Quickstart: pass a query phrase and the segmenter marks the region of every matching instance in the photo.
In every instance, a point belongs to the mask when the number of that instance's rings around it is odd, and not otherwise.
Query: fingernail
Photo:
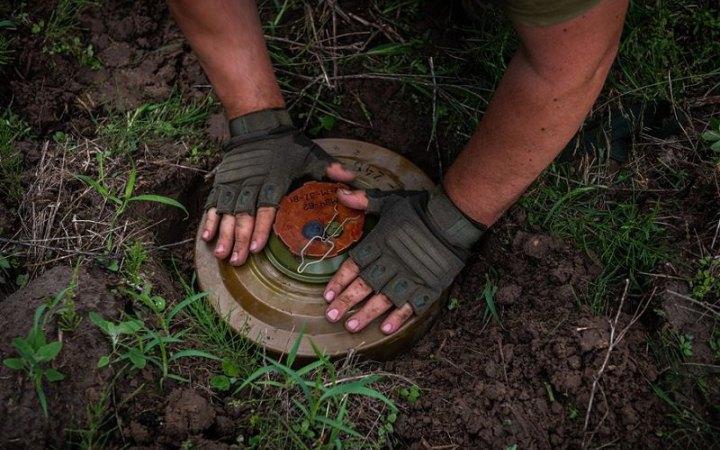
[[[251,250],[249,251],[255,251],[257,249],[257,245],[256,241],[252,241],[249,249]]]
[[[211,233],[207,230],[205,230],[202,235],[203,239],[208,239],[210,234]]]
[[[224,249],[224,246],[221,244],[220,244],[216,247],[215,252],[219,254],[223,253]]]
[[[237,252],[233,252],[231,259],[231,262],[237,262],[239,254]]]
[[[382,326],[382,330],[384,333],[388,333],[392,332],[393,328],[392,324],[388,323],[387,323]]]
[[[359,323],[357,319],[352,319],[347,322],[347,326],[350,330],[354,330],[358,328]]]
[[[327,317],[331,320],[333,321],[337,319],[339,314],[338,310],[336,309],[332,309],[327,312]]]
[[[345,189],[341,189],[341,193],[345,195],[352,195],[352,192],[349,190]]]
[[[332,301],[335,297],[335,292],[331,290],[328,290],[324,295],[325,300],[329,302],[330,301]]]

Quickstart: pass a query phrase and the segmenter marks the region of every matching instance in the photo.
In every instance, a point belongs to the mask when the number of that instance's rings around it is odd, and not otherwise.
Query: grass
[[[628,16],[617,65],[610,82],[611,89],[622,93],[629,93],[643,100],[652,101],[659,99],[671,100],[675,96],[683,96],[707,86],[707,81],[701,75],[714,73],[716,77],[720,76],[720,57],[717,50],[717,43],[720,39],[720,18],[709,2],[677,0],[657,0],[652,2],[633,1]]]
[[[12,60],[14,51],[11,47],[13,42],[11,37],[8,34],[9,31],[13,31],[16,29],[15,24],[12,20],[6,19],[4,20],[0,20],[0,72],[4,70],[5,66],[9,65]]]
[[[30,128],[20,117],[15,114],[7,107],[0,116],[0,190],[12,201],[18,201],[22,196],[24,192],[21,183],[21,178],[23,157],[22,152],[15,146],[19,141],[32,135]]]
[[[81,31],[79,20],[79,15],[86,7],[99,5],[94,0],[59,0],[48,19],[41,19],[30,24],[32,33],[41,37],[43,41],[43,52],[52,55],[58,54],[71,56],[75,58],[83,65],[95,70],[102,68],[102,62],[95,54],[94,47],[90,44],[86,45],[80,35]],[[26,21],[30,21],[25,13]]]
[[[271,402],[283,402],[282,407],[269,409],[269,414],[255,418],[257,428],[260,432],[249,438],[250,448],[280,448],[289,446],[296,449],[382,448],[386,443],[387,434],[392,431],[392,425],[397,418],[397,408],[394,402],[373,386],[381,379],[376,375],[359,375],[341,378],[335,365],[325,356],[318,351],[316,360],[297,369],[293,368],[298,348],[303,337],[301,332],[284,361],[266,358],[264,364],[247,377],[235,390],[235,394],[249,390],[260,393],[259,397]],[[376,422],[379,413],[382,424],[374,429],[373,435],[364,435],[358,432],[354,423],[361,411],[358,401],[364,404],[367,400],[380,404],[379,411],[373,412],[371,418]],[[257,398],[257,394],[249,396]]]
[[[560,236],[570,238],[586,253],[596,260],[602,267],[602,273],[596,280],[587,294],[586,301],[596,313],[603,313],[607,308],[606,300],[612,288],[617,286],[628,277],[636,291],[643,287],[645,281],[644,274],[670,258],[670,252],[665,241],[667,231],[658,218],[661,204],[657,199],[643,203],[630,187],[630,196],[616,194],[631,182],[629,174],[621,172],[602,181],[594,180],[581,181],[571,166],[558,164],[552,167],[549,172],[520,203],[528,214],[528,220],[531,225],[538,226]]]
[[[210,96],[201,101],[185,101],[179,93],[175,92],[168,98],[160,102],[144,104],[133,110],[123,114],[115,114],[105,119],[98,124],[98,135],[105,141],[109,155],[126,155],[135,153],[141,145],[151,143],[160,139],[173,140],[181,139],[186,140],[198,139],[203,136],[204,126],[214,105],[214,101]]]

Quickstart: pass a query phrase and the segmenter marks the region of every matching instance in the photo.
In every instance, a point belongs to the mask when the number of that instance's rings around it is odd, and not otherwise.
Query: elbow
[[[605,49],[571,58],[567,58],[558,63],[539,62],[530,58],[526,59],[530,70],[545,84],[563,91],[585,90],[597,88],[603,85],[605,81],[619,50],[619,40],[614,40]]]

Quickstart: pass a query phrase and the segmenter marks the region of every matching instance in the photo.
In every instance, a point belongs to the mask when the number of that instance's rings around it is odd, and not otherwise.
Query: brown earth
[[[606,356],[610,322],[579,306],[576,300],[601,269],[570,244],[532,230],[524,221],[523,212],[518,208],[491,235],[452,289],[460,307],[443,314],[431,331],[407,355],[378,366],[417,381],[423,392],[417,403],[402,402],[396,434],[398,448],[504,448],[517,443],[518,448],[578,448],[584,439],[594,446],[615,443],[634,448],[658,448],[661,444],[654,432],[664,424],[665,409],[650,388],[658,373],[646,346],[649,330],[638,322],[612,352],[584,434],[583,423],[593,381]],[[188,98],[207,95],[207,83],[200,67],[170,18],[165,3],[109,1],[82,14],[84,32],[105,65],[97,72],[81,66],[72,57],[43,55],[38,37],[21,28],[17,63],[2,85],[2,107],[8,104],[35,129],[36,139],[20,144],[25,151],[26,183],[32,175],[43,139],[59,130],[92,138],[94,127],[92,119],[112,109],[126,111],[146,101],[165,99],[176,87]],[[118,382],[118,416],[123,431],[112,435],[111,446],[165,447],[178,448],[187,438],[200,448],[226,448],[251,429],[248,420],[252,412],[218,398],[198,383],[187,385],[167,383],[163,391],[152,387],[133,393],[143,384],[155,385],[154,374],[145,370],[139,379]],[[52,416],[45,422],[30,385],[16,374],[0,367],[0,448],[38,448],[63,445],[67,428],[84,422],[88,403],[97,401],[110,374],[94,369],[97,358],[108,351],[106,338],[85,318],[74,332],[62,334],[64,349],[56,365],[69,376],[66,381],[46,387]],[[332,135],[363,139],[400,151],[436,178],[438,166],[434,151],[427,149],[429,121],[395,84],[383,81],[350,82],[342,88],[361,97],[376,120],[373,128],[356,128],[341,123]],[[158,245],[193,238],[207,186],[201,173],[167,164],[141,167],[142,191],[179,196],[192,213],[189,221],[158,206],[138,206],[130,213],[163,223],[152,230]],[[9,355],[11,338],[26,333],[35,307],[69,283],[72,269],[61,265],[50,269],[25,287],[0,301],[0,356]],[[124,307],[111,292],[112,276],[96,268],[80,271],[76,304],[82,315],[93,309],[113,318]],[[501,323],[484,317],[485,306],[481,296],[489,270],[500,287],[496,296]],[[153,268],[168,298],[178,298],[169,270],[157,262]],[[182,155],[183,149],[170,144],[149,150],[149,157],[165,161]],[[191,271],[192,242],[172,248],[182,270]],[[46,17],[54,2],[41,2],[27,6],[32,17]],[[208,134],[213,139],[224,134],[221,114],[210,119]],[[13,228],[14,220],[5,216],[0,223],[4,230]],[[215,161],[211,157],[198,165],[207,171]],[[0,211],[10,211],[14,206],[0,201]],[[623,327],[631,318],[623,312],[619,322]],[[350,109],[348,117],[360,117],[362,112]],[[49,333],[59,336],[55,327]]]

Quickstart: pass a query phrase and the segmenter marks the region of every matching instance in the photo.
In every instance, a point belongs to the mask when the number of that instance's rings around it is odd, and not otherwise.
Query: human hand
[[[329,302],[325,317],[331,322],[339,322],[352,307],[369,297],[362,307],[345,321],[345,328],[351,332],[358,332],[379,316],[392,309],[381,325],[381,331],[386,334],[393,334],[414,314],[420,314],[439,298],[463,267],[471,247],[483,234],[485,227],[470,221],[449,199],[439,187],[431,192],[417,191],[338,191],[338,201],[349,207],[379,214],[379,221],[372,231],[351,251],[350,255],[326,286],[323,297]]]
[[[250,252],[257,253],[266,245],[275,218],[277,205],[293,181],[303,176],[308,176],[319,179],[325,176],[335,181],[348,182],[354,180],[354,174],[291,125],[290,117],[285,110],[264,110],[240,117],[230,122],[231,138],[224,146],[224,156],[217,168],[213,188],[206,202],[207,212],[201,238],[209,243],[218,235],[214,251],[215,256],[221,260],[230,256],[230,264],[238,266],[245,262]]]

